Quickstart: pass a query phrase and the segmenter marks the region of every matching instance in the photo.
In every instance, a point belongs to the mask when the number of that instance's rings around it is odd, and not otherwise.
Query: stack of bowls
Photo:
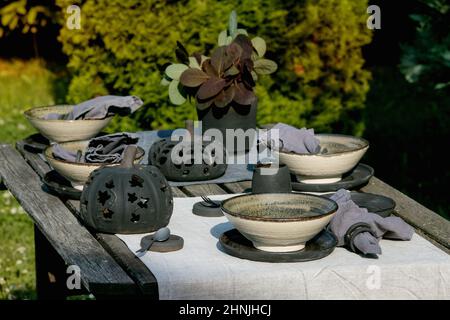
[[[98,135],[109,123],[114,116],[110,116],[103,119],[89,119],[71,120],[49,119],[43,118],[48,114],[67,114],[73,110],[74,105],[55,105],[57,106],[38,107],[27,110],[24,114],[33,127],[34,127],[45,137],[52,143],[57,143],[65,150],[76,153],[81,150],[83,156],[90,139]],[[52,144],[43,152],[49,164],[60,174],[69,180],[76,188],[81,189],[87,180],[91,172],[103,166],[115,166],[119,164],[89,163],[73,162],[57,159],[53,155],[54,146]],[[144,150],[139,147],[136,158],[137,163],[143,158]]]

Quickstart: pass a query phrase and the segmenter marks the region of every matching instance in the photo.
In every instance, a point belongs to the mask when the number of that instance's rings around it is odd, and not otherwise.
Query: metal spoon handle
[[[144,253],[149,250],[153,243],[154,243],[154,239],[152,238],[147,244],[143,246],[138,250],[137,249],[136,253]]]

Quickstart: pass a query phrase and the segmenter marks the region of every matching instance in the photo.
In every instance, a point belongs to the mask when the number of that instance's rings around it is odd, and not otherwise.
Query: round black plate
[[[351,192],[351,199],[360,207],[366,208],[369,212],[378,214],[383,217],[388,217],[393,211],[396,205],[395,201],[391,198],[380,195],[368,193],[355,192]]]
[[[223,216],[222,209],[221,211],[220,205],[220,201],[216,201],[219,205],[220,206],[216,207],[210,205],[204,201],[199,201],[201,202],[196,202],[193,206],[193,211],[192,209],[193,214],[204,217],[219,217]]]
[[[73,187],[69,181],[54,170],[52,170],[45,174],[44,179],[43,177],[43,182],[48,189],[59,196],[75,200],[79,200],[81,196],[81,191]]]
[[[24,149],[30,152],[36,153],[40,153],[44,151],[50,144],[49,140],[37,132],[36,134],[31,135],[25,139],[23,141],[24,145]]]
[[[337,244],[337,239],[331,232],[324,230],[309,241],[306,244],[304,249],[298,251],[285,253],[275,253],[262,251],[257,249],[253,246],[252,242],[245,238],[240,232],[235,229],[232,229],[222,234],[219,240],[225,252],[232,256],[253,261],[268,262],[273,262],[277,263],[284,262],[301,262],[315,260],[323,258],[329,255],[334,249]]]
[[[327,192],[336,191],[340,189],[353,189],[362,185],[366,184],[369,180],[374,174],[374,169],[368,165],[362,164],[358,164],[354,169],[345,175],[342,180],[334,183],[324,184],[309,184],[297,182],[295,176],[292,175],[293,179],[291,183],[294,191],[313,192]]]
[[[388,197],[380,195],[368,193],[363,193],[355,191],[351,191],[351,199],[354,203],[360,207],[365,208],[370,212],[377,214],[383,217],[387,217],[394,211],[396,204],[394,200]],[[329,197],[333,194],[327,194],[322,196]]]

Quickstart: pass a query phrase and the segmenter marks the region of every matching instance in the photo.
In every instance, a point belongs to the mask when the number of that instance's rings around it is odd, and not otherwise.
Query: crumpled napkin
[[[124,152],[127,146],[131,145],[135,145],[139,139],[131,136],[125,133],[118,133],[95,138],[91,139],[86,152],[85,156],[86,162],[95,163],[117,163],[121,162]]]
[[[267,131],[275,130],[279,130],[280,149],[285,152],[292,152],[300,154],[314,154],[319,153],[321,149],[320,146],[319,141],[314,135],[314,129],[309,129],[303,128],[299,129],[289,125],[282,123],[278,123]],[[264,143],[270,147],[274,146],[273,140],[268,137],[273,136],[269,131],[259,137],[260,141]]]
[[[381,238],[401,240],[410,240],[415,230],[400,218],[395,216],[392,216],[384,218],[376,214],[369,213],[367,209],[358,207],[351,199],[350,192],[344,189],[340,189],[334,194],[330,198],[338,204],[338,209],[331,221],[328,227],[338,238],[338,246],[343,246],[346,244],[345,237],[349,229],[356,224],[362,223],[367,225],[370,229],[370,232],[362,232],[357,234],[353,239],[352,245],[363,254],[370,254],[374,255],[382,253],[379,241]]]
[[[126,115],[130,114],[134,112],[143,105],[143,101],[139,97],[133,96],[118,96],[108,95],[94,98],[81,103],[74,106],[73,110],[67,114],[62,115],[54,113],[50,113],[44,116],[44,119],[51,120],[67,120],[90,119],[103,119],[113,114]]]
[[[134,145],[138,142],[138,138],[130,136],[129,134],[123,133],[118,133],[116,134],[108,135],[91,139],[85,152],[84,155],[79,162],[92,163],[120,163],[122,160],[124,150],[129,145]],[[53,145],[53,156],[57,159],[64,160],[70,162],[77,162],[77,153],[66,150],[58,144]]]

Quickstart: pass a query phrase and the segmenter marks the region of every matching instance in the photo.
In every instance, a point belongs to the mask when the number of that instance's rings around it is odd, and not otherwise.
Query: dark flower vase
[[[202,122],[202,129],[203,133],[212,128],[219,129],[223,136],[223,144],[227,147],[226,129],[241,129],[245,131],[256,128],[256,118],[257,104],[249,105],[246,106],[233,103],[223,108],[218,108],[213,106],[205,110],[200,110],[197,108],[198,119]],[[237,143],[237,137],[234,138],[234,153],[241,153],[248,152],[255,140],[255,130],[251,131],[250,136],[245,137],[245,146],[240,146],[236,147]],[[231,150],[226,150],[231,154]]]

